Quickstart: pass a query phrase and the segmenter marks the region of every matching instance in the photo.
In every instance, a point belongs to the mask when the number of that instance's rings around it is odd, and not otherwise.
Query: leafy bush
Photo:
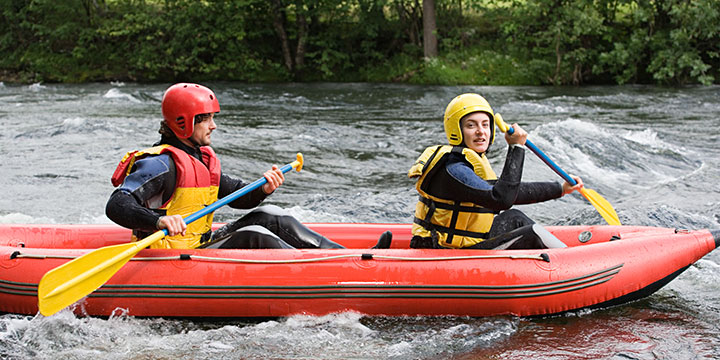
[[[239,81],[392,81],[435,84],[483,84],[496,85],[612,83],[709,84],[718,83],[720,64],[720,0],[672,0],[658,1],[624,0],[436,0],[440,57],[423,60],[422,39],[422,8],[420,0],[186,0],[6,0],[0,3],[0,74],[11,74],[22,81],[78,82],[111,80],[170,81],[234,80]]]

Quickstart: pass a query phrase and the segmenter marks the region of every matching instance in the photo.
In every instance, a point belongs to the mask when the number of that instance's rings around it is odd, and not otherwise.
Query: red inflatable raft
[[[329,250],[166,250],[144,249],[103,286],[73,306],[75,313],[94,316],[107,316],[116,313],[154,317],[270,317],[304,314],[322,315],[335,312],[354,311],[370,315],[462,315],[478,317],[510,314],[521,316],[554,314],[578,309],[610,306],[642,298],[656,291],[716,247],[720,239],[720,230],[689,231],[663,228],[620,226],[585,226],[547,227],[569,247],[540,250],[409,250],[410,226],[406,224],[308,224],[314,229],[349,248]],[[20,225],[0,224],[0,312],[33,315],[38,312],[37,286],[41,278],[47,271],[96,248],[127,242],[130,236],[129,230],[112,225]],[[394,237],[391,249],[369,249],[384,230],[392,230]]]

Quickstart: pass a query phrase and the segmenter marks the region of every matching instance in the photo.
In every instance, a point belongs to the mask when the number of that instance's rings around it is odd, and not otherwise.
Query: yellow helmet
[[[461,119],[468,114],[476,112],[484,112],[488,114],[490,118],[490,122],[491,132],[489,144],[493,143],[495,134],[494,113],[487,100],[478,94],[470,93],[466,93],[455,97],[448,105],[445,111],[444,118],[444,127],[447,138],[450,145],[463,145],[463,135],[460,122]]]

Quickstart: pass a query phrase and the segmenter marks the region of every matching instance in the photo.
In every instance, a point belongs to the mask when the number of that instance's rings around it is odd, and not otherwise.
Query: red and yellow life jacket
[[[440,247],[449,248],[461,248],[471,246],[485,240],[494,220],[495,214],[492,210],[484,208],[471,202],[462,202],[439,198],[426,192],[430,185],[426,181],[431,180],[435,171],[444,170],[448,155],[452,152],[461,153],[472,166],[476,175],[485,180],[496,180],[497,177],[484,154],[480,155],[468,148],[448,145],[439,145],[429,147],[425,150],[408,172],[409,178],[418,178],[416,185],[420,198],[416,205],[414,222],[412,228],[413,235],[436,240]]]
[[[217,201],[221,172],[220,162],[212,148],[206,146],[200,147],[203,160],[202,162],[184,151],[169,145],[160,145],[143,150],[128,152],[123,158],[113,174],[112,181],[114,186],[119,186],[131,171],[135,162],[144,156],[168,153],[172,156],[176,169],[176,185],[173,195],[159,208],[167,211],[166,215],[179,215],[185,217]],[[185,235],[179,234],[171,237],[167,236],[151,245],[150,248],[172,248],[189,249],[199,247],[202,236],[212,230],[213,212],[188,225]]]

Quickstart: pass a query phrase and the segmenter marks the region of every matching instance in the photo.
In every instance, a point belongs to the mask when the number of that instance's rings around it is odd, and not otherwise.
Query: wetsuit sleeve
[[[253,208],[259,205],[267,196],[263,191],[262,186],[228,204],[230,207],[238,209],[246,209]],[[240,179],[235,179],[222,173],[219,188],[219,198],[222,198],[247,185],[247,183]]]
[[[514,204],[529,204],[541,202],[559,198],[562,196],[562,185],[557,182],[522,182],[517,197]]]
[[[504,210],[513,205],[530,204],[556,199],[562,196],[562,185],[556,182],[520,182],[523,162],[517,160],[518,154],[511,148],[508,153],[506,165],[500,178],[496,181],[487,182],[476,175],[471,166],[460,158],[449,161],[446,167],[449,175],[460,184],[453,186],[465,189],[459,190],[453,200],[470,201],[484,207],[496,210]],[[516,149],[522,150],[521,146]]]
[[[153,232],[157,230],[156,225],[160,215],[138,204],[136,199],[130,194],[124,191],[116,190],[111,196],[106,206],[106,215],[114,222],[121,226],[128,228],[145,232]]]
[[[524,161],[524,148],[517,146],[511,146],[508,150],[507,156],[503,170],[497,181],[487,182],[476,175],[471,166],[458,155],[452,154],[446,166],[447,173],[450,183],[446,188],[450,191],[450,198],[457,201],[469,201],[489,209],[497,211],[509,209],[515,203],[520,186]]]
[[[117,224],[132,229],[146,231],[156,231],[157,220],[164,213],[158,209],[171,196],[175,186],[175,170],[174,163],[169,155],[163,155],[147,157],[139,160],[135,163],[133,171],[125,178],[123,183],[112,194],[106,205],[106,216]]]

